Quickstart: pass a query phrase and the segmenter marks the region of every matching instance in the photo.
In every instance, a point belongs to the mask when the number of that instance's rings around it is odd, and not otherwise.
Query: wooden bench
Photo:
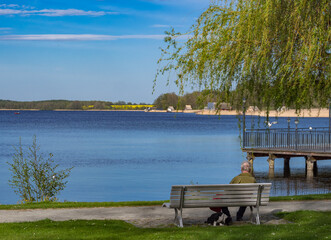
[[[182,212],[183,208],[194,208],[217,207],[232,207],[249,206],[251,210],[251,220],[253,217],[253,207],[256,207],[256,224],[260,224],[259,213],[259,207],[264,206],[268,204],[271,185],[271,183],[255,183],[251,184],[231,184],[209,185],[175,185],[171,187],[170,203],[164,203],[162,207],[174,208],[175,212],[175,222],[179,227],[183,227]]]

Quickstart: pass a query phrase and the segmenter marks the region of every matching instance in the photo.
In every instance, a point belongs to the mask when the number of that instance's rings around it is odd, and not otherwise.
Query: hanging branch
[[[331,38],[330,19],[331,5],[329,0],[312,1],[256,0],[235,0],[228,4],[214,3],[200,16],[189,32],[184,34],[176,33],[173,28],[165,39],[166,47],[162,49],[162,56],[158,62],[159,66],[154,84],[160,76],[168,73],[170,77],[175,74],[175,83],[182,95],[186,86],[197,86],[201,89],[210,89],[209,93],[220,92],[220,100],[230,101],[236,109],[240,110],[242,97],[246,97],[249,103],[265,108],[268,112],[271,108],[277,109],[284,106],[298,110],[305,108],[320,107],[326,107],[328,100],[331,96],[331,81],[330,77],[331,61]]]

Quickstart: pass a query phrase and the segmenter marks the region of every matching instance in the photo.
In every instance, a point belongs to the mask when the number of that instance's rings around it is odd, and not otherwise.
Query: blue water
[[[8,183],[10,176],[7,162],[11,161],[20,137],[24,148],[32,144],[33,135],[37,135],[37,140],[46,158],[48,153],[54,153],[54,158],[61,168],[74,167],[68,181],[67,187],[59,195],[60,201],[120,201],[143,200],[161,200],[168,199],[171,185],[178,184],[217,184],[228,183],[240,170],[240,163],[247,157],[240,150],[238,119],[234,116],[206,116],[178,113],[112,112],[95,111],[91,112],[75,111],[21,111],[19,116],[12,111],[0,111],[0,192],[0,203],[4,204],[15,203],[20,200]],[[311,182],[307,182],[304,176],[305,166],[303,158],[294,158],[291,162],[292,177],[288,179],[282,178],[283,165],[282,161],[276,162],[276,176],[273,180],[267,178],[268,163],[265,158],[257,158],[254,163],[255,173],[259,182],[273,182],[272,195],[286,195],[330,192],[331,161],[319,161],[319,176]],[[299,127],[318,126],[328,126],[328,118],[300,118]],[[245,125],[257,124],[263,122],[249,116]],[[277,127],[287,127],[286,118],[279,118]]]

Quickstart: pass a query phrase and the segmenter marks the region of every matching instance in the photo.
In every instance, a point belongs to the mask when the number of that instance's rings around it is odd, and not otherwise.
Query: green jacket
[[[242,173],[232,179],[230,183],[231,184],[250,183],[256,183],[256,179],[251,175],[253,174],[247,173]]]

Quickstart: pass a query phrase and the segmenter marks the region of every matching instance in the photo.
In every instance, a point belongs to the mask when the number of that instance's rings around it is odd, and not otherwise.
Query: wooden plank
[[[255,207],[256,206],[256,202],[248,202],[246,203],[242,203],[239,205],[235,203],[219,204],[211,204],[211,203],[196,205],[184,204],[184,208],[202,208],[219,207],[232,207],[251,206]],[[265,204],[260,204],[260,206],[266,206],[267,204],[267,203]]]
[[[206,195],[213,196],[218,196],[235,195],[252,195],[257,194],[258,191],[248,191],[243,190],[239,191],[228,191],[224,192],[212,191],[208,192],[202,191],[198,191],[192,192],[194,191],[189,192],[185,192],[185,195],[191,196],[195,195],[199,195],[204,196],[202,195],[208,196]]]
[[[180,195],[180,191],[171,191],[170,195]]]
[[[179,187],[177,188],[186,187],[196,187],[194,186],[207,187],[216,186],[220,187],[243,186],[256,186],[260,185],[267,186],[271,186],[271,183],[244,183],[240,184],[207,184],[191,185],[173,185],[172,187],[174,188]]]
[[[192,192],[199,191],[221,191],[219,192],[228,191],[234,191],[249,190],[253,190],[257,189],[259,185],[251,186],[241,186],[245,184],[228,184],[226,187],[218,185],[210,185],[212,186],[204,185],[205,186],[199,185],[195,185],[185,186],[187,190],[187,192],[189,192],[194,191]],[[174,194],[179,194],[180,192],[180,188],[176,189],[172,189],[171,191],[171,195]],[[271,187],[270,185],[268,186],[264,186],[264,191],[270,191]]]
[[[244,191],[238,192],[234,191],[234,192],[221,193],[213,192],[209,193],[203,192],[197,192],[185,193],[185,196],[204,196],[219,197],[236,196],[236,195],[249,196],[254,196],[258,194],[258,192],[256,191]],[[270,193],[261,193],[261,195],[268,196],[269,196]],[[176,197],[175,195],[174,197]]]
[[[226,200],[227,199],[254,199],[256,202],[257,198],[257,195],[248,195],[250,196],[244,195],[236,195],[218,196],[186,196],[185,194],[185,201],[191,199],[209,199],[213,200],[222,199]],[[173,199],[179,199],[177,198],[170,198]]]
[[[240,195],[230,198],[216,198],[212,197],[194,196],[189,196],[184,198],[184,201],[190,200],[194,200],[199,201],[200,199],[205,200],[203,199],[207,199],[215,201],[222,201],[239,200],[246,200],[244,199],[253,200],[257,201],[257,196],[252,197],[238,196]],[[262,196],[261,199],[262,200],[268,200],[269,202],[269,197]],[[180,198],[173,198],[169,200],[172,201],[180,201]]]
[[[183,207],[186,208],[194,208],[213,207],[231,207],[250,206],[254,206],[256,205],[256,201],[238,202],[220,202],[210,201],[202,202],[196,201],[198,202],[188,203],[184,203]],[[171,202],[170,204],[170,208],[178,208],[180,204],[179,200],[178,202]],[[261,206],[265,206],[270,202],[268,201],[261,201],[260,207]]]
[[[234,197],[238,196],[242,196],[253,197],[257,195],[257,192],[253,193],[251,192],[247,193],[245,192],[241,194],[234,193],[222,194],[198,194],[200,193],[194,194],[185,194],[185,196],[200,196],[204,197],[221,198],[228,198],[230,196],[234,196]]]
[[[219,188],[212,186],[214,187],[204,187],[197,186],[193,187],[187,187],[186,190],[188,192],[193,191],[240,191],[242,190],[253,191],[258,189],[258,186],[252,186],[248,187],[242,186],[238,186],[232,187],[232,186],[225,188],[224,187],[220,188],[219,186]],[[265,190],[267,191],[270,190],[266,188]]]
[[[201,203],[198,205],[197,205],[193,203],[185,203],[183,207],[186,208],[193,208],[210,207],[231,207],[248,206],[255,206],[256,204],[256,202],[250,202],[240,203],[240,205],[239,205],[236,203],[226,203],[222,204],[220,203],[216,203],[204,202],[206,203]]]
[[[193,185],[187,186],[185,187],[187,191],[198,191],[196,190],[203,191],[214,191],[212,190],[221,191],[227,191],[244,189],[253,190],[257,188],[262,185],[246,186],[242,184],[228,184],[228,186],[205,186],[197,185],[191,186]],[[265,190],[270,190],[271,188],[271,186],[263,186]],[[172,189],[172,191],[178,191],[180,190]]]
[[[224,190],[222,191],[227,191],[231,190],[231,191],[248,190],[254,190],[258,189],[258,186],[252,186],[248,187],[240,186],[231,187],[233,186],[225,187],[221,187],[223,188],[217,187],[212,187],[214,186],[209,187],[205,186],[204,187],[196,186],[194,187],[187,187],[187,191],[189,192],[190,191],[219,191]]]
[[[201,203],[206,202],[221,203],[228,202],[226,203],[239,202],[256,202],[256,199],[249,199],[245,198],[247,199],[194,199],[190,200],[192,199],[188,199],[186,200],[185,198],[184,204],[187,203]]]
[[[251,194],[249,195],[245,194],[241,194],[223,195],[211,195],[197,194],[195,195],[186,195],[185,194],[184,199],[197,199],[201,198],[218,199],[227,199],[242,198],[257,199],[257,194]],[[171,195],[170,200],[179,200],[180,198],[180,196],[172,196]],[[269,198],[269,195],[262,194],[261,197],[262,198]]]
[[[199,199],[186,199],[184,200],[184,204],[188,202],[193,203],[193,202],[198,205],[201,203],[199,202],[206,202],[206,201],[214,203],[237,203],[239,207],[240,202],[248,202],[246,201],[253,202],[257,203],[257,199],[222,199],[223,200],[215,199],[201,198]],[[269,201],[269,199],[261,199],[261,203],[268,203]],[[170,202],[173,203],[179,202],[179,200],[174,200]]]

